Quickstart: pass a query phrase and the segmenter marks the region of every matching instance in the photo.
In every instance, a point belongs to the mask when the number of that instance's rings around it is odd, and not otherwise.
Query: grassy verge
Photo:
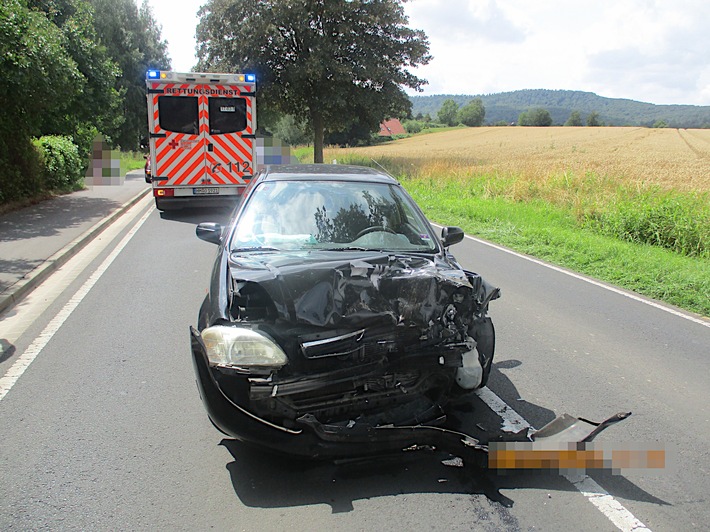
[[[699,252],[684,254],[666,248],[617,235],[603,234],[610,223],[598,223],[602,213],[613,213],[619,204],[623,204],[623,211],[633,220],[641,217],[651,204],[665,204],[666,198],[662,192],[634,208],[626,190],[611,191],[614,187],[600,187],[599,178],[587,176],[585,183],[597,181],[592,188],[607,197],[580,193],[578,186],[564,185],[565,180],[551,179],[559,184],[550,186],[552,196],[571,196],[564,200],[556,200],[529,183],[522,183],[514,177],[478,176],[465,179],[433,175],[423,176],[400,166],[395,173],[429,218],[443,224],[460,226],[468,233],[648,296],[706,316],[710,316],[710,259],[706,241],[708,228],[705,222],[708,208],[702,197],[676,195],[672,198],[683,205],[673,211],[689,212],[702,218],[694,224],[701,232]],[[341,158],[338,162],[374,165],[371,161],[361,158]],[[391,161],[387,161],[387,169],[398,168]],[[589,223],[591,213],[596,213],[595,223]]]
[[[119,152],[120,159],[120,163],[121,175],[125,176],[126,173],[130,171],[144,168],[145,162],[144,154],[139,152],[134,152],[130,151],[128,152]]]

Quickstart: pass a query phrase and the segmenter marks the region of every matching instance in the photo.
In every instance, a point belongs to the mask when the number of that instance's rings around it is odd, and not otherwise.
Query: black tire
[[[479,356],[479,361],[483,369],[482,381],[479,388],[484,387],[487,383],[492,367],[495,349],[495,330],[491,319],[487,317],[476,322],[472,335],[477,344],[477,348]]]

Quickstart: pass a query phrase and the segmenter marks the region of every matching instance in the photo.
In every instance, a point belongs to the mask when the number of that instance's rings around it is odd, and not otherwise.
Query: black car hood
[[[295,323],[324,327],[338,327],[361,326],[375,323],[404,324],[426,326],[439,317],[445,308],[454,298],[460,305],[467,301],[469,307],[484,298],[487,286],[474,274],[464,271],[440,255],[407,255],[378,252],[325,251],[309,251],[287,252],[264,252],[234,253],[229,256],[229,269],[232,277],[233,299],[245,305],[247,300],[265,301],[264,291],[279,318]],[[244,294],[258,294],[259,297],[243,298]]]

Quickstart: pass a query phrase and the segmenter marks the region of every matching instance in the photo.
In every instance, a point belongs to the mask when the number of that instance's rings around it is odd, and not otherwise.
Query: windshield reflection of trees
[[[399,204],[396,197],[390,191],[390,198],[376,197],[369,191],[361,191],[362,198],[367,203],[368,213],[364,209],[362,203],[356,199],[347,207],[341,206],[331,219],[325,205],[316,208],[314,215],[317,231],[315,238],[320,242],[330,242],[341,243],[354,241],[360,232],[370,227],[381,227],[396,231],[399,208]]]

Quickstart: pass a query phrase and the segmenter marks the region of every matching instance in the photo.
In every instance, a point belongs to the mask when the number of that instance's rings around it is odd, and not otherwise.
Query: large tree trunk
[[[318,110],[311,110],[311,116],[314,133],[314,163],[323,163],[323,154],[324,132],[324,126],[322,113]]]

